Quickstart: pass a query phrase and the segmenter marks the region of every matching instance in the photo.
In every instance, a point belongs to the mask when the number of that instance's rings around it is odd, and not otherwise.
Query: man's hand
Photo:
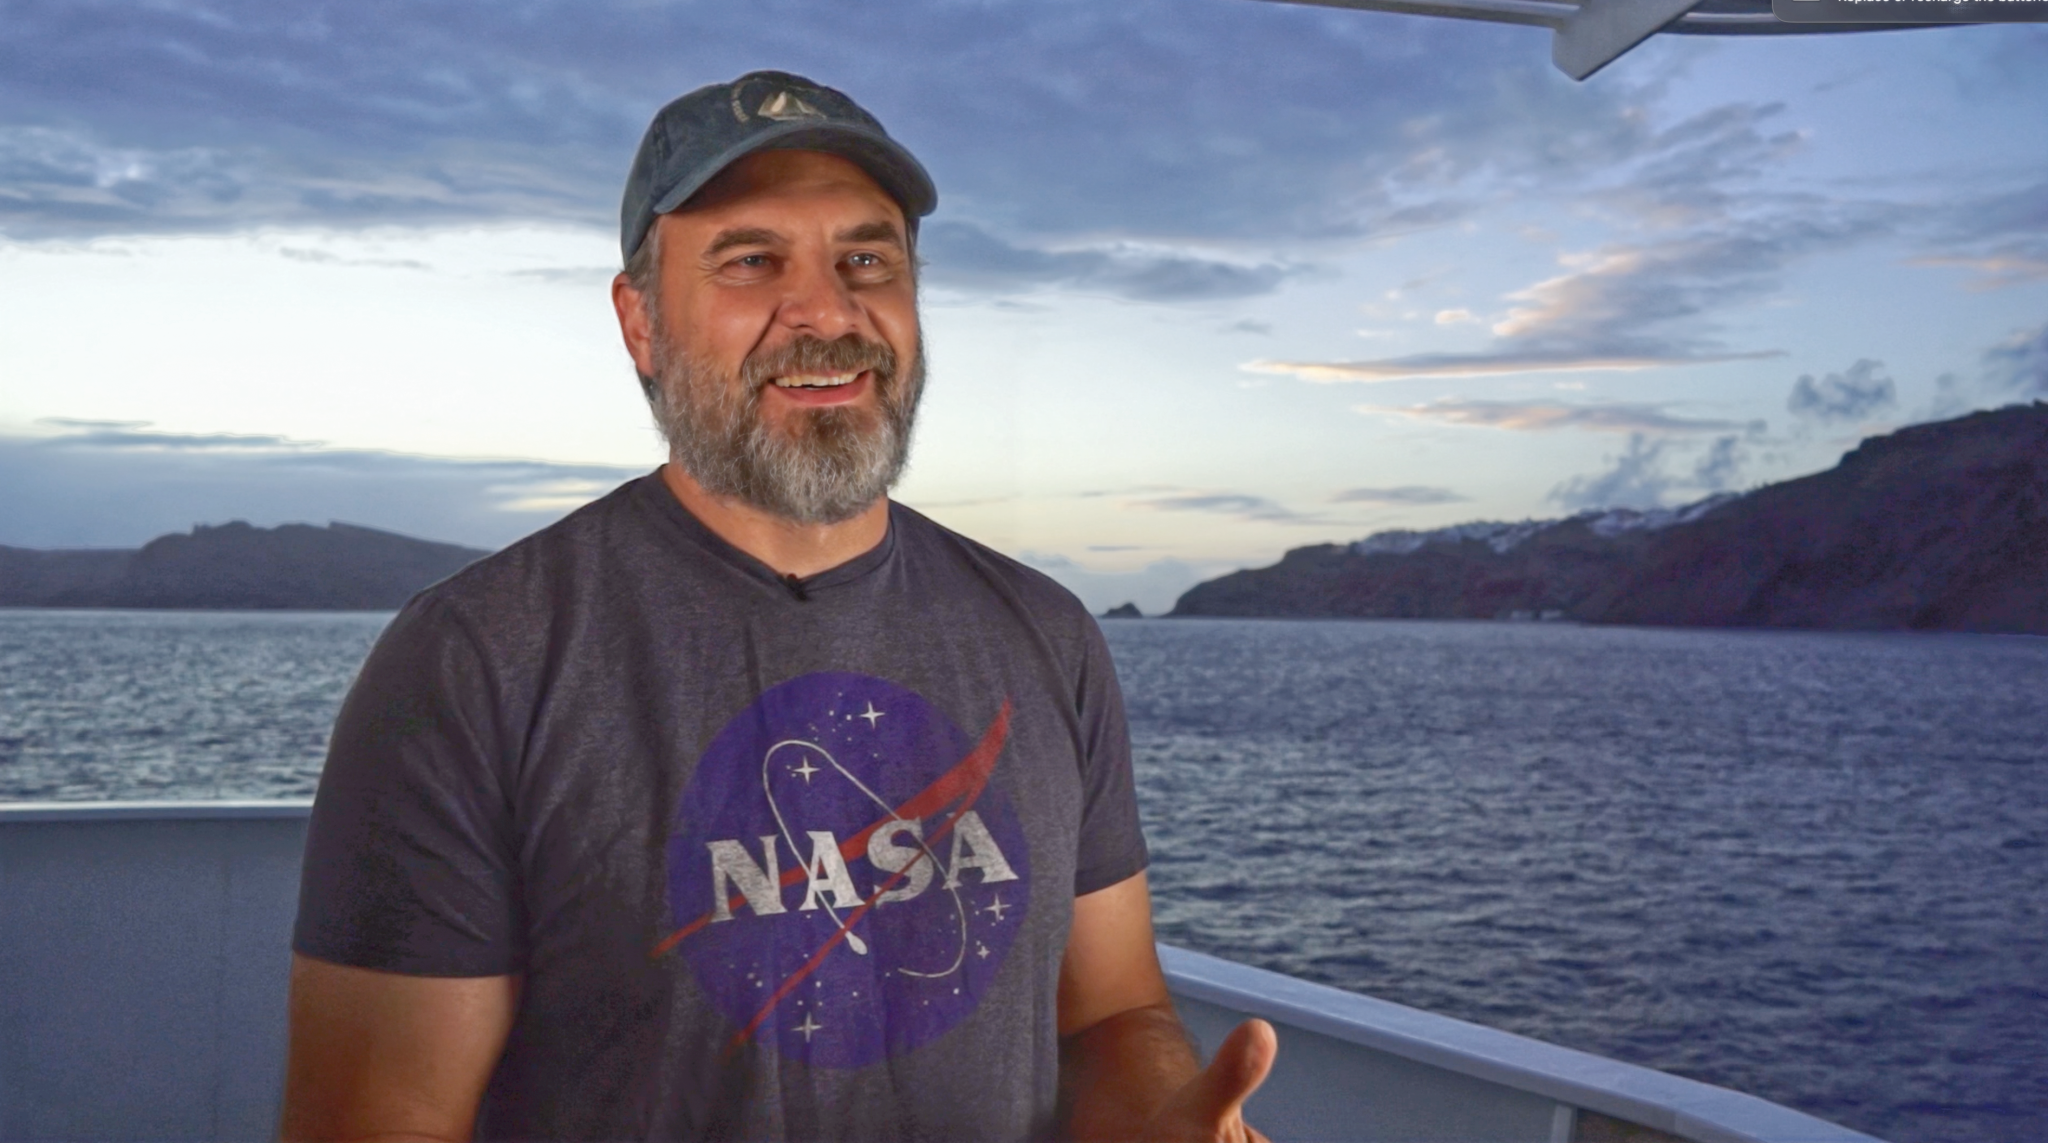
[[[1246,1143],[1265,1140],[1242,1122],[1241,1105],[1270,1072],[1277,1050],[1275,1034],[1264,1021],[1249,1021],[1227,1037],[1210,1066],[1203,1070],[1173,1008],[1153,942],[1148,888],[1143,874],[1074,900],[1073,922],[1059,980],[1062,1126],[1067,1139],[1112,1143]]]
[[[1242,1104],[1265,1081],[1277,1054],[1277,1038],[1271,1026],[1261,1019],[1240,1023],[1221,1044],[1209,1065],[1177,1090],[1160,1106],[1146,1125],[1141,1139],[1146,1143],[1268,1143],[1266,1137],[1246,1124],[1242,1117]]]

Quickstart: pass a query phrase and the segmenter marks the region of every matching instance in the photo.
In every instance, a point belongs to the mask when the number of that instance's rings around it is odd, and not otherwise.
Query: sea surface
[[[332,723],[351,680],[391,613],[56,611],[0,609],[0,800],[306,798],[314,793]]]
[[[1675,631],[1536,624],[1183,620],[1105,622],[1129,706],[1162,940],[1757,1094],[1901,1143],[2039,1143],[2048,1130],[2048,640],[2006,637]],[[0,800],[303,797],[313,792],[333,711],[387,615],[0,611]]]

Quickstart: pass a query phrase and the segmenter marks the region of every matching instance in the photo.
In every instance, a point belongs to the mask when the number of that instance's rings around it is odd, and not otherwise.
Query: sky
[[[762,67],[790,70],[849,92],[921,158],[940,190],[920,243],[931,379],[900,500],[1063,581],[1096,611],[1127,600],[1156,613],[1199,579],[1381,531],[1677,504],[1824,469],[1865,435],[2048,394],[2048,26],[2017,25],[1769,38],[1657,37],[1583,84],[1554,71],[1544,30],[1246,0],[766,0],[762,2],[0,1],[0,545],[122,548],[198,523],[338,520],[486,548],[506,544],[662,461],[609,306],[622,179],[645,122],[670,97]]]

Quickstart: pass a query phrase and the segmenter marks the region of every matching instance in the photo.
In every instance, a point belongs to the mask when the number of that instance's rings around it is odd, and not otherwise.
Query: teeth
[[[774,379],[774,384],[779,387],[788,388],[827,388],[843,386],[850,383],[858,376],[858,372],[832,375],[793,375]]]

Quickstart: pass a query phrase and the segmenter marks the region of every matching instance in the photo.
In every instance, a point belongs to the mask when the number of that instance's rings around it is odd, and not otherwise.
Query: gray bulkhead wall
[[[0,809],[0,1140],[255,1140],[275,1137],[281,1091],[289,946],[306,825],[304,805],[192,806],[193,816],[156,816],[109,807],[78,806],[40,816],[19,806]]]

